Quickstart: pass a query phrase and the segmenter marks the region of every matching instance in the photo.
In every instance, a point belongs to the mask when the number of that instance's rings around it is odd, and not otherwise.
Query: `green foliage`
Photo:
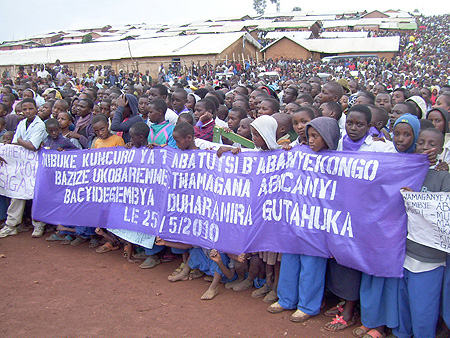
[[[82,40],[81,43],[88,43],[92,42],[93,38],[91,34],[89,33],[85,35],[84,35]]]
[[[256,14],[262,15],[264,14],[266,6],[266,0],[253,0],[253,9],[258,13]]]

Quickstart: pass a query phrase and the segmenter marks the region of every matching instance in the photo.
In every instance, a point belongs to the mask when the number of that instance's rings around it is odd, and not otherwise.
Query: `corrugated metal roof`
[[[295,31],[286,31],[284,32],[268,32],[265,37],[267,39],[278,39],[286,36],[287,37],[299,39],[309,39],[311,36],[312,32],[310,31],[299,31],[301,32]]]
[[[394,37],[381,37],[359,38],[352,38],[320,39],[303,39],[287,38],[289,39],[310,51],[330,54],[360,52],[397,52],[399,48],[400,37],[396,36]],[[265,47],[262,52],[275,44],[282,39],[282,38],[275,41],[271,44]]]
[[[58,47],[48,47],[25,50],[0,51],[0,65],[23,65],[47,63],[53,63],[56,59],[60,59],[62,63],[114,60],[125,58],[130,58],[128,43],[129,42],[133,58],[161,56],[202,55],[218,54],[245,35],[246,40],[254,45],[259,49],[261,46],[250,34],[242,32],[231,33],[179,36],[123,41],[103,42],[62,46]]]
[[[363,38],[368,36],[368,32],[366,31],[357,31],[355,32],[322,32],[320,35],[321,38],[328,38],[326,39],[333,38]]]

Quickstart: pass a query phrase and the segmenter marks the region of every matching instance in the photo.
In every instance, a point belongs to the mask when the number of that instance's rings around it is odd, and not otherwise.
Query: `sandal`
[[[70,243],[71,246],[76,246],[81,244],[87,241],[87,238],[79,237],[76,238],[71,242]]]
[[[189,272],[189,280],[198,279],[196,278],[201,278],[204,274],[203,272],[198,269],[194,269]]]
[[[385,338],[386,336],[386,334],[384,332],[382,333],[375,329],[371,329],[361,338]]]
[[[62,241],[61,244],[64,245],[68,245],[72,242],[70,241],[73,241],[73,237],[69,235],[66,235]]]
[[[119,246],[114,246],[109,242],[108,242],[103,245],[95,250],[95,252],[100,254],[105,253],[112,251],[118,250],[119,248]]]
[[[251,295],[252,298],[261,298],[266,296],[271,290],[271,288],[265,284],[260,288],[258,289],[253,291]]]
[[[332,321],[325,324],[323,328],[328,331],[335,332],[343,330],[351,326],[355,325],[356,321],[354,315],[348,322],[343,319],[343,316],[336,315],[336,316]]]
[[[46,238],[46,241],[63,241],[64,239],[64,237],[57,236],[59,235],[55,233],[50,236]]]
[[[370,328],[368,328],[363,325],[362,325],[359,327],[355,328],[352,332],[353,336],[357,337],[358,338],[362,338],[366,333],[370,331]]]
[[[179,266],[173,271],[171,275],[174,276],[178,275],[183,269],[185,267],[185,263],[181,263],[180,266]]]
[[[336,306],[331,308],[324,312],[324,315],[328,317],[333,317],[333,319],[336,315],[340,315],[343,311],[343,306],[345,305],[345,301],[338,303]]]
[[[98,247],[99,243],[99,240],[96,238],[91,238],[89,244],[89,248],[93,248]]]

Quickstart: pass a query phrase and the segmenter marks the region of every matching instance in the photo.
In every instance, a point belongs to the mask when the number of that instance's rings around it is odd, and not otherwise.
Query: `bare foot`
[[[225,286],[226,289],[230,289],[234,286],[244,281],[244,279],[237,279],[231,282],[226,283]]]
[[[218,289],[217,287],[215,288],[210,288],[202,295],[201,299],[204,300],[210,300],[214,298],[218,293]]]
[[[191,269],[183,269],[180,273],[174,276],[172,275],[168,276],[168,280],[173,282],[180,281],[185,281],[189,280],[189,270]]]
[[[245,280],[238,284],[233,286],[232,289],[235,291],[241,291],[249,289],[253,287],[253,280],[249,278],[245,279]]]

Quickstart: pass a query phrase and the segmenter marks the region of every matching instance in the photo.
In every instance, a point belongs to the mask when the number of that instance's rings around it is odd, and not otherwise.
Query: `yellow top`
[[[103,139],[97,138],[92,148],[96,149],[97,148],[103,148],[120,146],[124,146],[125,144],[124,140],[120,136],[114,135],[112,135],[106,139]]]

